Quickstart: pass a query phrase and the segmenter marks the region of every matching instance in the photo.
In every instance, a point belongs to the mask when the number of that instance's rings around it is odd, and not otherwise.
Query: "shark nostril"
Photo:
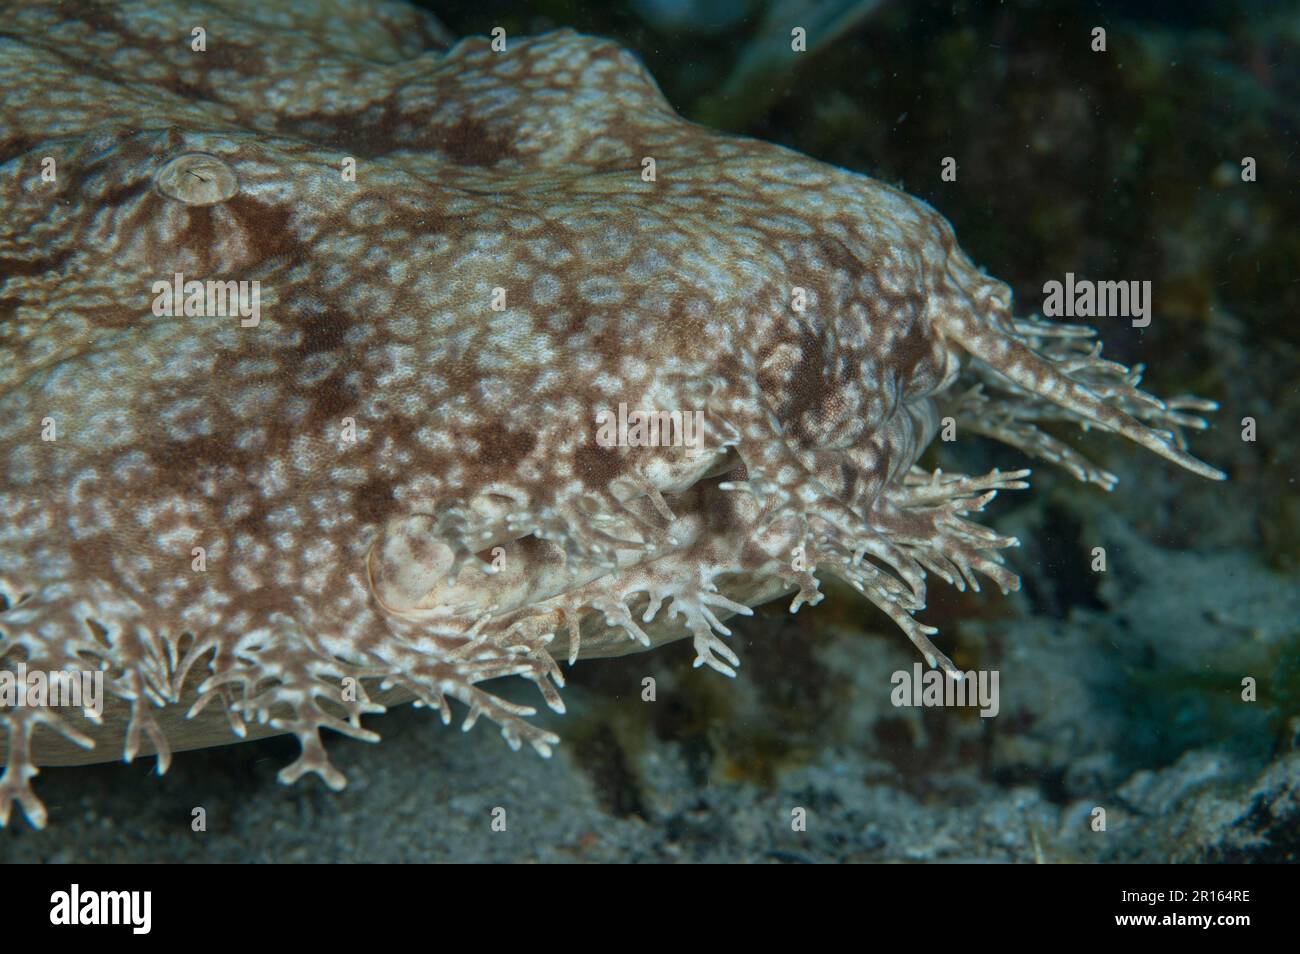
[[[176,157],[167,162],[158,173],[156,180],[159,191],[170,198],[191,206],[208,206],[225,202],[239,192],[240,186],[234,171],[225,161],[214,155],[203,153],[188,153]]]

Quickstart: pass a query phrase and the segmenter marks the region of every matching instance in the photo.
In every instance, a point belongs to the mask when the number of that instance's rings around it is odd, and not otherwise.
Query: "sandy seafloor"
[[[45,770],[36,784],[53,820],[41,834],[20,821],[0,833],[0,861],[618,861],[885,862],[1292,861],[1300,849],[1300,588],[1297,584],[1297,297],[1296,141],[1300,14],[1294,4],[1196,6],[1170,21],[1143,4],[1137,20],[1101,4],[1118,62],[1053,57],[1053,45],[1091,22],[1052,4],[1005,4],[992,13],[959,3],[939,21],[887,3],[760,105],[739,109],[731,125],[898,183],[949,214],[968,253],[1015,288],[1022,313],[1036,308],[1040,283],[1067,270],[1156,282],[1156,318],[1144,334],[1099,322],[1109,355],[1150,365],[1149,385],[1161,395],[1191,390],[1224,403],[1210,433],[1193,436],[1193,450],[1232,475],[1225,484],[1206,483],[1104,435],[1071,435],[1122,477],[1111,495],[1036,464],[1033,490],[1003,494],[985,520],[1025,542],[1009,558],[1025,585],[1013,596],[959,594],[935,580],[924,619],[941,627],[940,645],[965,667],[1000,671],[1001,713],[985,720],[968,711],[892,707],[890,675],[918,661],[908,641],[863,600],[843,590],[794,618],[776,603],[734,626],[742,667],[736,681],[692,669],[689,643],[570,669],[566,716],[540,716],[565,739],[551,760],[509,750],[487,722],[465,734],[410,706],[371,721],[381,745],[331,739],[331,755],[352,783],[339,795],[312,779],[288,789],[274,778],[296,747],[286,738],[178,754],[167,777],[153,776],[153,762]],[[673,72],[673,41],[650,26],[590,14],[575,25],[618,37],[644,53],[674,103],[688,115],[719,116],[707,93],[727,73],[730,43],[709,33],[709,59]],[[458,32],[485,32],[496,21],[528,33],[568,20],[490,2],[443,17]],[[932,462],[953,470],[1021,467],[1016,451],[983,445],[942,450]],[[953,151],[964,175],[948,186],[919,164]],[[1247,152],[1260,158],[1261,181],[1246,187],[1225,173]],[[1107,549],[1106,573],[1089,569],[1094,546]],[[1241,440],[1242,417],[1257,419],[1258,440]],[[190,830],[194,807],[207,810],[208,831]],[[640,700],[644,677],[657,679],[657,701]],[[1241,700],[1244,677],[1257,680],[1257,702]],[[792,810],[806,809],[807,831],[792,831]],[[505,808],[506,831],[493,831],[493,809]],[[1095,808],[1106,810],[1106,831],[1092,828]],[[531,686],[506,691],[532,704]]]

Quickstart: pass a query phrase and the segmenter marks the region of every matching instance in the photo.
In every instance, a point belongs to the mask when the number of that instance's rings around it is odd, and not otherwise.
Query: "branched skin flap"
[[[557,739],[478,684],[506,674],[527,677],[560,712],[561,663],[691,637],[699,665],[735,672],[725,619],[784,593],[815,604],[820,576],[841,576],[892,617],[932,664],[952,668],[918,620],[929,573],[963,588],[985,575],[1006,591],[1019,585],[998,552],[1016,542],[970,520],[1000,489],[1025,487],[1026,470],[970,478],[915,467],[943,415],[1109,487],[1114,478],[1035,426],[1052,417],[1116,432],[1204,476],[1221,476],[1185,453],[1180,429],[1199,426],[1206,401],[1161,401],[1139,390],[1137,374],[1101,359],[1083,330],[1012,318],[1009,290],[971,265],[938,212],[894,188],[768,144],[717,133],[679,119],[634,56],[609,42],[562,31],[493,47],[486,37],[449,44],[425,15],[397,4],[331,4],[287,30],[278,3],[123,3],[112,6],[31,2],[18,8],[0,46],[0,336],[0,670],[103,671],[107,703],[99,724],[74,708],[0,706],[6,765],[0,784],[0,823],[16,803],[38,828],[47,815],[29,784],[38,764],[158,754],[260,732],[295,733],[303,750],[281,779],[315,773],[335,789],[346,783],[321,746],[321,728],[373,740],[361,717],[407,697],[451,717],[450,699],[546,755]],[[156,298],[180,274],[184,280],[258,283],[259,313],[159,314]],[[698,423],[693,441],[606,443],[599,435],[624,406]]]

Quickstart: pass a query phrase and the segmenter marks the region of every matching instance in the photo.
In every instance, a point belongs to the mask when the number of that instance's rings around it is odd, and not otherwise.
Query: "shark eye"
[[[156,179],[157,187],[162,194],[190,206],[210,206],[226,201],[239,192],[239,182],[232,168],[224,161],[216,156],[204,153],[189,153],[172,158],[159,171]]]

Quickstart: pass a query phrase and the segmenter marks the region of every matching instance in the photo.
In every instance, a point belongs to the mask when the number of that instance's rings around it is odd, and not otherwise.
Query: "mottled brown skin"
[[[235,731],[295,733],[304,752],[281,778],[315,772],[335,788],[345,783],[320,744],[321,727],[372,740],[360,716],[411,696],[449,716],[448,696],[497,721],[508,741],[547,752],[556,739],[477,683],[522,674],[560,711],[558,658],[615,654],[691,635],[701,664],[732,672],[723,619],[782,593],[817,602],[817,570],[847,579],[900,624],[932,664],[950,666],[918,621],[928,571],[963,586],[979,571],[1006,589],[1018,584],[996,551],[1015,542],[962,519],[1028,472],[962,478],[914,468],[942,413],[1108,486],[1114,479],[1033,426],[1051,415],[1116,431],[1206,476],[1218,475],[1181,451],[1180,425],[1198,426],[1195,402],[1165,404],[1137,390],[1137,377],[1095,357],[1071,330],[1011,318],[1009,290],[971,265],[938,212],[891,187],[765,143],[718,134],[677,118],[636,59],[611,43],[563,31],[494,48],[478,37],[441,52],[438,27],[412,10],[383,6],[376,29],[323,18],[297,33],[254,22],[268,4],[90,6],[35,3],[18,11],[0,46],[0,190],[0,337],[12,358],[0,371],[0,658],[47,670],[105,667],[113,702],[103,727],[47,708],[0,711],[9,739],[0,822],[17,801],[37,826],[46,818],[28,783],[37,762],[107,758],[211,744]],[[187,278],[261,282],[261,323],[249,328],[232,316],[157,317],[152,283]],[[596,419],[618,407],[704,413],[704,448],[599,446]],[[191,26],[205,27],[207,52],[188,48]],[[179,156],[202,174],[162,173]],[[56,180],[41,180],[43,157],[55,159]]]

